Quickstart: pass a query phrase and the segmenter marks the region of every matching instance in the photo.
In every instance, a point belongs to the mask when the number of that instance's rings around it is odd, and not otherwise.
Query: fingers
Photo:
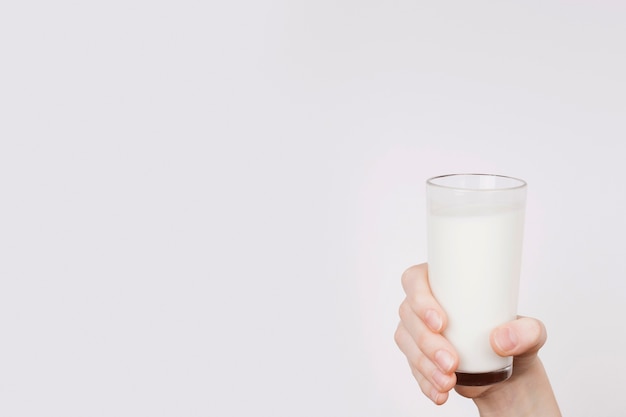
[[[395,335],[396,341],[400,349],[406,356],[414,376],[424,394],[437,404],[442,404],[448,399],[448,393],[456,383],[456,377],[454,373],[458,365],[458,356],[449,342],[442,336],[441,331],[445,328],[446,318],[444,312],[430,292],[426,264],[411,267],[403,274],[402,284],[406,294],[406,298],[400,306],[399,313],[401,320]]]
[[[491,333],[491,343],[493,348],[496,353],[502,356],[512,356],[521,357],[534,355],[545,344],[547,337],[547,333],[544,324],[537,319],[525,317],[520,317],[518,319],[498,327]]]
[[[401,304],[399,312],[402,325],[411,338],[415,346],[444,373],[451,373],[458,367],[458,358],[454,349],[448,340],[439,333],[433,332],[414,312],[411,308],[407,299]]]
[[[405,354],[413,375],[424,394],[436,404],[440,405],[446,402],[448,398],[448,392],[456,385],[456,377],[454,373],[450,374],[445,374],[420,350],[407,330],[401,321],[398,327],[395,336],[396,341],[401,351]]]
[[[454,373],[458,366],[459,360],[456,351],[442,334],[447,324],[447,316],[433,295],[429,283],[427,265],[421,264],[407,269],[402,276],[402,284],[406,297],[399,309],[400,321],[395,335],[396,343],[406,357],[412,372],[423,393],[436,404],[440,405],[446,402],[450,391],[456,384],[456,377]],[[493,330],[490,337],[492,347],[497,354],[503,356],[514,356],[514,377],[522,375],[537,363],[536,354],[546,341],[547,335],[545,327],[541,321],[526,317],[520,317]]]
[[[446,326],[446,315],[432,294],[428,280],[427,264],[421,264],[407,269],[402,276],[402,285],[408,300],[408,304],[416,315],[434,332],[441,333]]]

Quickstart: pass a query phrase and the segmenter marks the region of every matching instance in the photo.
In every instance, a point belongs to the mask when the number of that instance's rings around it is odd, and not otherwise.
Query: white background
[[[492,172],[525,178],[529,188],[520,313],[543,319],[551,336],[542,354],[565,416],[623,416],[624,335],[626,259],[624,249],[626,98],[626,6],[616,1],[528,1],[522,2],[385,0],[249,1],[76,1],[3,2],[0,13],[0,415],[11,416],[477,416],[473,403],[454,394],[446,405],[437,408],[422,395],[393,339],[402,293],[398,279],[406,266],[425,261],[424,179],[449,172]]]

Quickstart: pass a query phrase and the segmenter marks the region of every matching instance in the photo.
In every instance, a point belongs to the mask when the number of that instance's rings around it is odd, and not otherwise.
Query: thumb
[[[501,356],[528,356],[536,354],[546,341],[547,337],[547,333],[544,324],[540,321],[536,319],[527,317],[520,317],[520,318],[500,326],[493,330],[490,340],[492,347],[497,354]]]

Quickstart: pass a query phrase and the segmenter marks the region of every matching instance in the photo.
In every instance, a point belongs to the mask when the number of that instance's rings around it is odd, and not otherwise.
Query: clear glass
[[[457,384],[477,386],[493,384],[508,379],[512,372],[512,357],[499,357],[492,349],[490,343],[490,333],[495,327],[516,318],[521,262],[527,184],[522,180],[505,176],[486,174],[451,174],[432,178],[427,181],[428,250],[429,278],[432,292],[447,314],[448,322],[444,334],[458,352],[460,361],[457,373]]]

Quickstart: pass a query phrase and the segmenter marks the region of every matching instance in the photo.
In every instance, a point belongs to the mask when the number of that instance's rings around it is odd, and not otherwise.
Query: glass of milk
[[[456,349],[460,359],[457,371],[457,385],[475,386],[486,385],[506,380],[512,373],[512,357],[500,357],[491,349],[490,334],[495,327],[516,318],[522,248],[526,191],[526,183],[522,180],[505,176],[482,174],[454,174],[435,177],[427,181],[428,252],[429,278],[432,292],[447,314],[448,322],[444,335]]]

